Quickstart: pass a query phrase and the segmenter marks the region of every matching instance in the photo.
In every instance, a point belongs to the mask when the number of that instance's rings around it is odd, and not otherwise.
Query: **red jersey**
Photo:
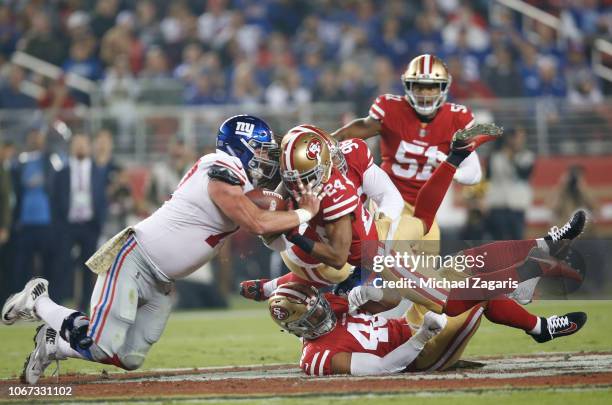
[[[354,353],[369,353],[382,357],[410,339],[411,331],[406,322],[398,319],[388,319],[361,311],[352,314],[348,313],[348,299],[328,293],[325,296],[336,316],[337,322],[333,330],[327,334],[316,339],[303,341],[302,356],[300,360],[300,367],[307,375],[331,375],[331,360],[334,355],[341,352]]]
[[[373,158],[366,142],[361,139],[350,139],[344,141],[339,144],[340,149],[346,159],[347,165],[347,170],[346,177],[353,182],[357,189],[357,193],[362,203],[365,203],[367,196],[363,194],[363,176],[366,170],[372,166],[373,162]]]
[[[349,214],[353,214],[351,225],[352,229],[352,239],[348,261],[351,265],[360,265],[362,253],[362,242],[366,240],[379,240],[373,221],[373,217],[364,206],[359,198],[355,184],[338,170],[333,167],[330,178],[323,188],[323,196],[318,214],[308,222],[308,226],[304,232],[305,236],[315,241],[328,242],[325,231],[325,224]],[[308,264],[317,264],[321,261],[316,259],[294,245],[291,249],[299,259]]]
[[[382,127],[380,132],[381,138],[380,146],[382,161],[381,167],[390,177],[402,195],[403,199],[410,204],[414,205],[419,190],[430,177],[434,169],[439,151],[448,155],[453,134],[458,130],[471,126],[474,121],[473,113],[465,106],[458,104],[446,103],[439,109],[431,122],[427,123],[421,122],[416,112],[409,104],[404,96],[385,94],[377,98],[369,111],[369,116],[380,122]]]

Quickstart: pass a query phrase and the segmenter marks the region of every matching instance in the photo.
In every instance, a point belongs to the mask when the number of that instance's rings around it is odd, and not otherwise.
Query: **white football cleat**
[[[58,354],[58,341],[60,338],[57,331],[46,325],[42,325],[37,328],[34,338],[34,349],[30,355],[26,359],[22,373],[20,377],[22,383],[26,383],[34,386],[44,374],[45,370],[53,361],[57,361],[57,372],[59,372],[59,360],[63,360],[66,358]]]
[[[2,322],[7,325],[11,325],[18,320],[31,321],[37,321],[41,319],[36,314],[34,308],[35,301],[42,296],[48,296],[48,281],[42,278],[34,278],[27,283],[23,290],[10,296],[6,301],[2,309],[1,318]]]

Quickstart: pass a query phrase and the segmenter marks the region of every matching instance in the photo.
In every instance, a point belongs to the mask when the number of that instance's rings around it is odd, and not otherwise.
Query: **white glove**
[[[383,293],[382,289],[377,288],[370,286],[359,286],[354,288],[349,292],[348,297],[349,309],[349,313],[355,313],[362,306],[369,301],[374,301],[379,302],[383,297]]]
[[[427,312],[424,317],[423,323],[421,327],[415,335],[410,339],[415,341],[414,343],[422,348],[428,341],[441,332],[447,323],[447,318],[445,314],[437,314],[433,312]]]

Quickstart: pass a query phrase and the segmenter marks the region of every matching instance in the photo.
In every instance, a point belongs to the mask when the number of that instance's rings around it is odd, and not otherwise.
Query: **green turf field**
[[[165,368],[185,368],[230,365],[297,362],[300,356],[300,343],[296,337],[281,332],[268,317],[265,305],[239,303],[234,310],[216,311],[181,312],[173,314],[161,340],[152,349],[144,365],[144,369]],[[493,324],[485,320],[468,347],[465,356],[502,355],[521,354],[541,352],[580,351],[612,351],[612,301],[544,301],[527,306],[532,312],[544,315],[580,310],[588,312],[589,320],[585,327],[576,335],[543,344],[537,343],[520,331]],[[10,327],[0,326],[0,338],[4,349],[0,355],[0,378],[15,376],[20,372],[23,361],[32,348],[32,338],[36,324],[22,323]],[[104,368],[112,370],[110,366],[101,366],[77,360],[69,360],[62,363],[62,371],[93,372]]]

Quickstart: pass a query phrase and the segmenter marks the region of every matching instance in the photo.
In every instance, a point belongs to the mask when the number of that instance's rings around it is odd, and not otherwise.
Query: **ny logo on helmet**
[[[275,306],[270,308],[272,316],[277,319],[282,321],[288,318],[289,314],[287,310],[285,308],[277,306]]]
[[[253,133],[255,126],[253,123],[239,122],[237,122],[235,132],[240,135],[251,136]]]
[[[308,159],[313,160],[319,160],[322,148],[322,145],[320,140],[316,138],[312,138],[307,146],[307,150],[306,155]]]

